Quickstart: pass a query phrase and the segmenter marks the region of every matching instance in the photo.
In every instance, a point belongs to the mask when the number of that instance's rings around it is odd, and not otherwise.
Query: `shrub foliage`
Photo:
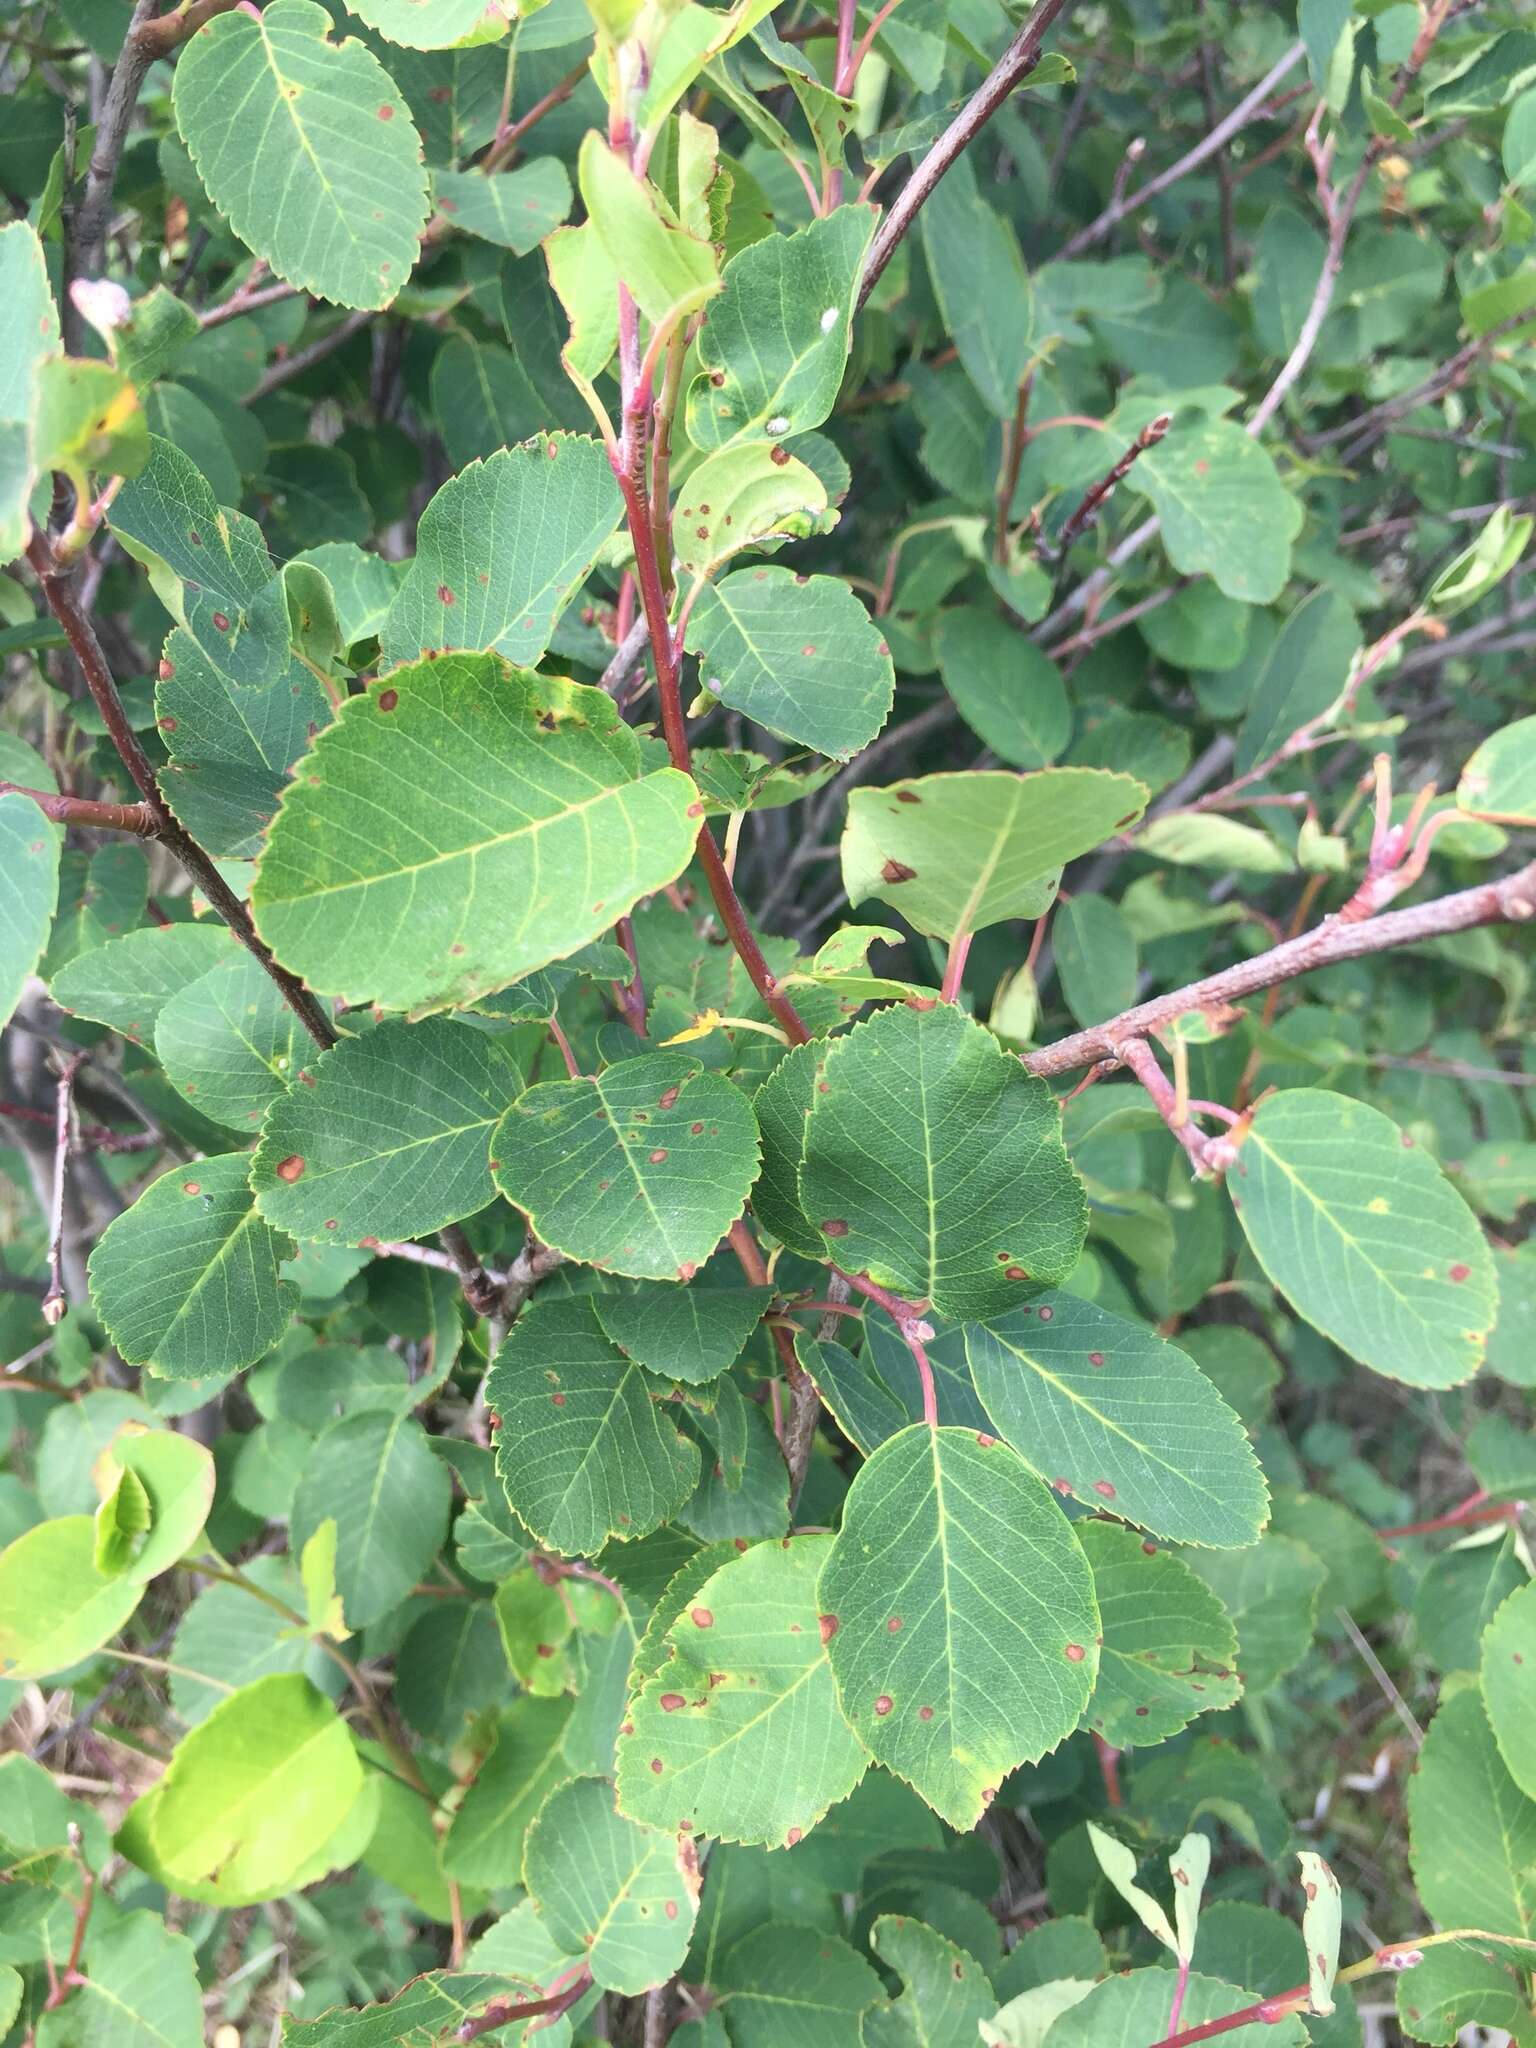
[[[12,675],[0,748],[5,1379],[0,1397],[0,2038],[38,2048],[610,2041],[682,2048],[1167,2048],[1220,2035],[1340,2048],[1363,2039],[1354,1985],[1395,1970],[1402,2034],[1448,2044],[1473,2024],[1536,2043],[1536,1596],[1521,1518],[1536,1480],[1529,1029],[1536,718],[1523,714],[1535,323],[1536,35],[1498,5],[1012,0],[734,0],[183,0],[37,0],[3,34],[9,129],[0,143],[0,637]]]

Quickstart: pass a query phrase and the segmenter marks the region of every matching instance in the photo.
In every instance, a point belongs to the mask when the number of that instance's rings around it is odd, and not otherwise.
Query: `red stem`
[[[910,1352],[918,1371],[923,1396],[923,1420],[928,1427],[936,1429],[938,1422],[936,1386],[931,1365],[924,1346],[934,1333],[931,1326],[922,1320],[918,1307],[869,1279],[867,1275],[855,1274],[833,1267],[850,1286],[883,1308],[890,1314]]]
[[[1302,1985],[1293,1990],[1269,1997],[1232,2014],[1169,2034],[1154,2044],[1150,2048],[1191,2048],[1193,2044],[1212,2038],[1250,2024],[1274,2024],[1307,2007],[1310,1995],[1308,1986]]]
[[[6,781],[0,781],[0,795],[17,794],[31,799],[41,811],[56,823],[122,832],[145,838],[158,837],[158,826],[146,803],[124,805],[41,791]]]
[[[958,1003],[965,967],[973,936],[969,931],[955,934],[950,943],[941,991],[941,1000],[947,1003]]]
[[[636,560],[636,572],[650,637],[664,731],[672,764],[685,773],[691,773],[691,758],[681,701],[677,668],[644,484],[634,469],[643,466],[643,448],[637,446],[638,465],[616,468]],[[696,848],[715,906],[755,988],[794,1045],[808,1042],[811,1035],[788,998],[782,993],[751,930],[708,823],[700,824]]]
[[[573,1984],[564,1990],[533,2001],[499,2003],[488,2007],[484,2013],[461,2024],[454,2035],[458,2041],[469,2042],[519,2020],[547,2015],[553,2017],[562,2014],[579,2001],[591,1983],[590,1972],[584,1969]]]
[[[1123,1795],[1119,1779],[1119,1760],[1121,1752],[1110,1744],[1096,1732],[1093,1738],[1103,1782],[1107,1804],[1113,1809],[1123,1806]],[[1176,2014],[1170,2024],[1176,2024]]]
[[[1448,1529],[1504,1520],[1514,1520],[1520,1511],[1519,1503],[1496,1503],[1484,1505],[1487,1501],[1486,1489],[1478,1489],[1473,1495],[1453,1509],[1441,1515],[1409,1524],[1380,1529],[1375,1533],[1383,1540],[1436,1532]]]

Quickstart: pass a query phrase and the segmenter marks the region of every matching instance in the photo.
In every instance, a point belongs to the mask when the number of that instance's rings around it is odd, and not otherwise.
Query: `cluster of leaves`
[[[1536,1589],[1520,1516],[1536,1485],[1531,991],[1518,930],[1536,911],[1536,718],[1520,715],[1536,314],[1536,35],[1490,5],[1111,6],[912,0],[877,8],[485,0],[195,0],[178,12],[37,0],[0,50],[13,98],[0,170],[0,557],[0,642],[15,676],[0,744],[2,1135],[0,1340],[0,2040],[46,2048],[196,2048],[209,2021],[323,2048],[495,2038],[710,2048],[1148,2048],[1207,2035],[1352,2048],[1355,1980],[1397,1968],[1403,2032],[1442,2045],[1474,2022],[1536,2044]]]

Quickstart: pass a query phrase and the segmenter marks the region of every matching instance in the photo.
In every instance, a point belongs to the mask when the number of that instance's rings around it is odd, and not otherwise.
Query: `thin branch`
[[[136,0],[97,128],[83,195],[75,211],[72,234],[74,262],[78,274],[93,276],[101,268],[108,219],[117,172],[144,77],[154,54],[144,38],[152,26],[156,0]],[[64,320],[74,326],[79,319],[65,294]]]
[[[861,310],[919,211],[944,175],[995,113],[1038,64],[1045,36],[1071,0],[1039,0],[995,67],[919,163],[881,223],[873,241],[854,308]]]
[[[49,1228],[49,1286],[41,1305],[42,1318],[51,1326],[56,1326],[66,1315],[68,1307],[63,1271],[64,1216],[69,1154],[71,1147],[71,1095],[76,1074],[87,1056],[84,1051],[64,1061],[58,1073],[54,1127],[55,1140]]]
[[[1057,256],[1057,261],[1073,258],[1105,238],[1120,222],[1202,165],[1254,119],[1262,117],[1265,105],[1277,86],[1302,59],[1306,48],[1299,39],[1230,113],[1172,165],[1125,196],[1114,199],[1097,218],[1068,240]]]
[[[591,1983],[590,1973],[584,1966],[574,1982],[564,1990],[532,2001],[504,2001],[491,2005],[481,2015],[464,2021],[456,2031],[455,2040],[469,2042],[517,2021],[546,2015],[553,2017],[566,2012],[580,2000]]]
[[[370,322],[374,315],[366,311],[352,312],[335,327],[304,348],[273,364],[240,402],[246,405],[256,404],[334,353]]]
[[[1149,422],[1103,477],[1089,489],[1075,510],[1068,518],[1054,544],[1053,553],[1064,555],[1079,537],[1092,529],[1110,495],[1130,471],[1139,457],[1160,443],[1172,425],[1173,414],[1163,412]]]
[[[114,746],[156,823],[157,834],[240,943],[259,961],[316,1043],[324,1049],[336,1043],[337,1034],[318,1002],[294,975],[280,965],[257,934],[248,909],[233,892],[211,859],[181,825],[162,798],[151,764],[124,711],[112,674],[92,623],[84,609],[72,575],[59,571],[44,535],[34,531],[26,556],[39,580],[47,604],[62,628]]]
[[[158,837],[158,824],[146,803],[124,805],[102,802],[70,795],[59,795],[0,780],[0,795],[17,794],[30,798],[44,814],[57,823],[126,833],[143,838]]]
[[[1135,1006],[1118,1017],[1022,1056],[1026,1070],[1047,1077],[1064,1074],[1101,1060],[1119,1061],[1125,1043],[1159,1030],[1185,1012],[1219,1010],[1244,997],[1340,962],[1496,923],[1525,923],[1536,915],[1536,861],[1508,877],[1357,923],[1330,917],[1312,931],[1180,989]]]

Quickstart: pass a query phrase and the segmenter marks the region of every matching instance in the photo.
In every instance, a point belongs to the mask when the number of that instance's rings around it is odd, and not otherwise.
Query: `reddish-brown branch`
[[[132,1153],[151,1149],[162,1141],[156,1131],[118,1132],[105,1125],[90,1125],[82,1128],[76,1135],[76,1142],[81,1148],[115,1154]],[[0,1102],[0,1117],[52,1127],[55,1119],[49,1112],[25,1105]]]
[[[643,465],[643,450],[635,433],[635,454],[627,463],[621,456],[615,466],[636,559],[636,573],[655,666],[663,729],[672,763],[684,773],[691,773],[691,753],[687,739],[676,656],[659,569],[643,476],[636,473]],[[781,991],[750,927],[707,821],[698,828],[697,851],[717,911],[751,981],[793,1045],[808,1042],[810,1034],[789,999]],[[626,435],[630,433],[630,416],[626,411]]]
[[[1118,1061],[1126,1041],[1144,1038],[1188,1011],[1212,1011],[1322,967],[1496,923],[1525,923],[1536,915],[1536,861],[1508,877],[1357,923],[1329,917],[1317,928],[1239,964],[1141,1004],[1115,1018],[1022,1056],[1026,1070],[1045,1077],[1064,1074],[1098,1061]]]
[[[920,162],[883,219],[872,244],[856,300],[856,310],[862,308],[920,210],[942,177],[1038,63],[1046,35],[1070,0],[1039,0],[993,70]]]
[[[470,2042],[519,2020],[544,2016],[555,2017],[567,2011],[579,2001],[591,1983],[590,1972],[583,1968],[573,1983],[564,1989],[536,2000],[519,2002],[507,2001],[491,2005],[482,2014],[461,2023],[454,2038],[462,2042]]]
[[[158,823],[145,803],[123,805],[41,791],[6,781],[0,781],[0,795],[17,794],[30,798],[44,814],[57,823],[125,833],[144,838],[158,837]]]
[[[257,933],[247,908],[233,892],[209,856],[183,828],[162,798],[151,763],[126,716],[109,666],[72,576],[58,570],[44,535],[36,531],[27,547],[27,559],[37,576],[50,610],[62,628],[113,743],[155,823],[157,834],[242,945],[258,960],[317,1044],[328,1049],[338,1036],[318,1002],[294,975],[280,965]]]
[[[1518,1503],[1489,1503],[1486,1489],[1480,1488],[1456,1507],[1438,1516],[1406,1524],[1380,1529],[1375,1532],[1382,1541],[1431,1533],[1490,1522],[1515,1520],[1520,1510]]]
[[[1172,415],[1164,412],[1150,421],[1104,476],[1089,489],[1076,509],[1067,519],[1055,544],[1055,551],[1063,555],[1076,540],[1095,525],[1105,503],[1113,491],[1129,472],[1140,455],[1154,447],[1164,438],[1172,424]]]

